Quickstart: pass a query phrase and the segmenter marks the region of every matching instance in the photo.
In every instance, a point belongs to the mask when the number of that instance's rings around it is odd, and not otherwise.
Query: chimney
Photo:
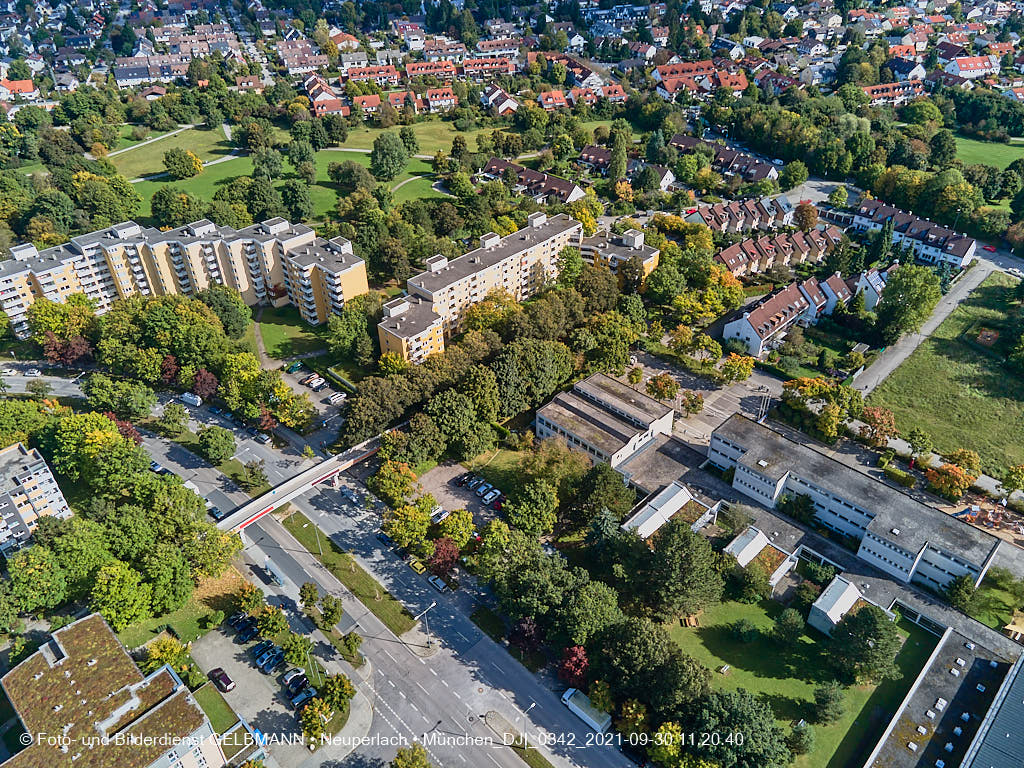
[[[528,224],[528,227],[535,228],[539,227],[546,223],[547,217],[545,213],[541,212],[536,212],[529,215],[527,220]]]
[[[500,244],[501,239],[499,235],[492,232],[490,232],[480,237],[480,247],[486,249],[492,248]],[[532,216],[539,215],[543,217],[545,214],[532,214]]]
[[[437,254],[431,257],[426,260],[426,264],[430,272],[433,273],[439,272],[447,266],[449,260],[443,254]]]

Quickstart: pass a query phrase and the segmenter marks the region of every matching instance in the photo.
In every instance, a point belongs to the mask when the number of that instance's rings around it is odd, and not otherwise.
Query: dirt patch
[[[976,340],[977,343],[987,348],[991,348],[998,342],[1000,335],[999,331],[986,328],[981,328],[978,333]]]
[[[234,609],[237,603],[237,596],[246,580],[234,567],[229,567],[220,577],[203,579],[195,589],[193,596],[196,601],[205,605],[214,610],[220,610],[226,613]]]

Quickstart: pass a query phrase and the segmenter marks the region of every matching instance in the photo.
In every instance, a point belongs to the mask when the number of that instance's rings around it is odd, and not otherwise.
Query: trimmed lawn
[[[163,186],[170,184],[205,201],[210,201],[219,187],[225,185],[238,176],[251,175],[253,168],[252,161],[247,156],[238,156],[224,162],[204,168],[202,173],[189,179],[181,180],[173,180],[166,178],[155,180],[145,180],[135,183],[135,188],[143,199],[139,215],[147,217],[151,215],[150,200],[155,192]],[[161,141],[143,148],[142,151],[155,150],[161,146]],[[130,152],[112,159],[117,160],[123,157],[128,157],[136,153]],[[163,158],[161,153],[158,163]]]
[[[999,631],[1010,622],[1016,609],[1020,608],[1024,602],[1021,596],[1021,584],[1015,580],[1014,575],[997,566],[989,571],[971,599],[968,612],[971,617]]]
[[[1002,170],[1015,160],[1024,158],[1024,144],[1016,143],[1007,144],[999,142],[987,142],[956,135],[955,139],[957,146],[957,159],[961,160],[965,165],[978,164],[985,164],[994,166]]]
[[[519,469],[522,452],[499,449],[494,452],[483,454],[464,464],[467,469],[483,477],[490,483],[504,492],[508,496],[512,496],[523,488],[525,479]]]
[[[437,120],[416,123],[411,126],[418,140],[419,148],[416,154],[433,155],[439,150],[450,151],[453,138],[457,133],[464,136],[472,152],[476,145],[470,141],[482,130],[463,132],[458,131],[452,122]],[[387,129],[381,129],[367,125],[350,130],[347,139],[344,143],[344,148],[365,149],[372,149],[374,141],[378,135],[386,131],[391,131],[398,135],[400,125]],[[494,130],[489,128],[484,130]]]
[[[1004,338],[1011,324],[1004,307],[1017,279],[996,271],[986,279],[868,398],[869,405],[886,407],[894,412],[900,433],[906,434],[915,427],[923,428],[934,440],[936,453],[946,453],[959,448],[973,449],[979,453],[985,473],[1000,477],[1007,466],[1024,463],[1024,442],[1019,438],[1024,432],[1024,381],[993,355],[967,341],[981,327],[1004,331]]]
[[[141,151],[129,151],[109,158],[121,174],[130,179],[164,172],[163,161],[163,153],[174,147],[184,148],[196,154],[202,161],[206,162],[228,154],[233,147],[224,135],[223,127],[212,129],[192,128],[145,146]]]
[[[421,176],[400,186],[394,193],[396,203],[402,203],[411,200],[430,198],[439,198],[445,196],[433,188],[434,178],[431,176]]]
[[[266,307],[260,319],[259,328],[268,356],[282,360],[292,356],[314,352],[326,351],[326,344],[324,340],[325,326],[311,326],[303,320],[297,308],[289,304],[279,308]]]
[[[219,610],[227,617],[236,610],[238,605],[238,593],[245,580],[234,568],[230,568],[217,579],[206,579],[197,586],[191,598],[182,608],[160,617],[150,619],[129,627],[118,635],[119,639],[129,650],[143,645],[157,636],[167,627],[183,642],[191,642],[209,631],[206,620],[209,615]]]
[[[168,132],[156,131],[150,130],[142,139],[138,139],[133,138],[132,133],[137,126],[130,124],[124,124],[119,127],[120,138],[113,150],[122,150],[133,146],[141,142],[157,138],[163,136]]]
[[[198,703],[209,719],[214,731],[219,735],[223,734],[237,722],[238,718],[216,687],[210,682],[195,691],[193,695]]]
[[[325,552],[321,559],[318,554],[316,527],[301,513],[295,512],[283,521],[285,528],[309,551],[317,556],[328,570],[343,584],[379,619],[397,636],[411,630],[415,624],[412,616],[405,607],[323,532],[319,532],[319,543]]]
[[[813,721],[813,690],[834,677],[828,670],[828,641],[817,633],[803,635],[794,649],[785,651],[764,635],[749,644],[732,638],[728,625],[745,618],[766,633],[784,607],[772,600],[756,605],[727,602],[706,611],[700,618],[700,626],[692,629],[676,624],[668,627],[671,636],[682,649],[712,670],[712,686],[723,689],[744,688],[768,701],[787,734],[792,723],[802,718]],[[894,713],[938,639],[913,625],[901,626],[899,631],[909,638],[897,660],[905,676],[899,681],[887,681],[879,686],[852,686],[846,690],[846,711],[840,720],[828,726],[815,725],[816,745],[814,751],[794,761],[797,768],[845,768],[860,752],[870,733],[877,733]],[[727,676],[717,672],[724,665],[731,666]]]

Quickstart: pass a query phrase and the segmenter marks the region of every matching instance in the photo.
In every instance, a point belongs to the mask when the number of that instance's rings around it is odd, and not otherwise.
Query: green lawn
[[[110,160],[122,175],[129,179],[164,172],[163,153],[176,146],[193,152],[204,162],[210,161],[228,154],[233,147],[225,136],[222,127],[213,129],[197,128],[189,129],[144,146],[137,150],[129,151],[113,156]]]
[[[827,639],[817,633],[803,635],[794,650],[783,651],[771,640],[763,637],[746,644],[730,636],[729,624],[745,618],[763,631],[768,631],[783,607],[773,600],[756,605],[748,605],[732,602],[724,603],[704,612],[696,629],[674,624],[668,627],[672,637],[683,650],[712,670],[712,686],[724,689],[743,688],[764,698],[771,706],[781,726],[788,732],[792,723],[802,718],[813,721],[813,689],[834,677],[829,671]],[[848,688],[846,694],[846,711],[840,720],[828,726],[815,725],[816,745],[814,750],[794,763],[798,768],[845,768],[862,750],[872,734],[879,731],[895,711],[937,641],[935,637],[909,625],[900,631],[909,638],[897,661],[905,676],[900,681],[888,681],[879,686],[861,685]],[[724,665],[731,666],[728,675],[717,672]]]
[[[295,355],[323,351],[327,348],[324,338],[325,326],[311,326],[303,320],[297,308],[290,304],[279,308],[264,308],[259,324],[259,328],[268,356],[282,360]]]
[[[966,339],[976,337],[978,327],[1006,330],[1011,325],[1004,308],[1016,279],[997,271],[989,276],[868,398],[869,405],[886,407],[893,411],[900,433],[906,434],[915,427],[923,428],[932,438],[937,452],[946,453],[959,448],[973,449],[979,453],[984,471],[998,478],[1008,466],[1024,463],[1024,442],[1020,438],[1024,431],[1024,382],[994,356],[970,344]]]
[[[980,164],[991,165],[1003,170],[1013,161],[1024,157],[1024,144],[1017,143],[1009,144],[998,142],[987,142],[956,135],[957,153],[957,159],[961,160],[965,165]]]
[[[1024,605],[1022,598],[1022,588],[1013,575],[1002,568],[997,567],[990,570],[973,596],[971,600],[968,612],[971,617],[999,631],[1010,622],[1015,610]]]
[[[471,151],[475,149],[475,143],[472,141],[481,130],[461,132],[456,129],[453,123],[439,120],[415,123],[411,126],[418,140],[419,148],[416,154],[433,155],[439,150],[450,151],[453,138],[457,133],[464,136]],[[397,126],[387,129],[382,129],[367,125],[350,130],[347,138],[343,145],[345,148],[364,149],[372,149],[373,143],[377,136],[386,131],[397,133],[401,129]],[[483,129],[489,131],[493,129]]]
[[[238,718],[221,694],[212,683],[208,683],[193,692],[195,699],[209,719],[214,731],[219,735],[223,734],[237,722]]]
[[[402,203],[410,200],[443,197],[444,195],[433,188],[434,178],[431,176],[421,176],[397,188],[395,192],[395,202]]]
[[[318,548],[317,529],[302,513],[296,512],[284,520],[284,527],[309,551],[315,554],[333,575],[343,584],[379,619],[396,635],[401,635],[414,627],[415,621],[406,608],[368,573],[321,531]],[[323,550],[323,558],[318,555],[320,546]]]
[[[164,136],[167,132],[149,130],[149,132],[141,139],[135,139],[132,134],[133,131],[137,126],[130,124],[124,124],[119,127],[120,138],[114,149],[119,150],[125,149],[133,146],[143,141],[154,139]]]
[[[501,490],[508,496],[515,495],[524,485],[525,479],[519,469],[522,452],[502,449],[484,454],[466,463],[467,468],[483,477],[490,483]]]

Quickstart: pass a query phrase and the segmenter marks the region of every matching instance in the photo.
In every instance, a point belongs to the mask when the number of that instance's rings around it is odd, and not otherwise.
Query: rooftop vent
[[[957,666],[962,667],[964,667],[966,663],[964,659],[957,657],[956,662]]]
[[[901,531],[899,528],[892,528],[891,530],[891,534],[896,536],[900,535]]]
[[[757,463],[759,467],[766,467],[768,466],[768,462],[764,459],[760,459]]]
[[[960,670],[955,668],[950,668],[950,674],[954,676],[955,677],[959,677],[960,675]]]
[[[907,748],[912,752],[916,753],[918,749],[918,745],[914,742],[908,742],[907,744]]]
[[[916,730],[919,734],[924,735],[928,734],[927,733],[927,729],[923,726],[918,726]]]

